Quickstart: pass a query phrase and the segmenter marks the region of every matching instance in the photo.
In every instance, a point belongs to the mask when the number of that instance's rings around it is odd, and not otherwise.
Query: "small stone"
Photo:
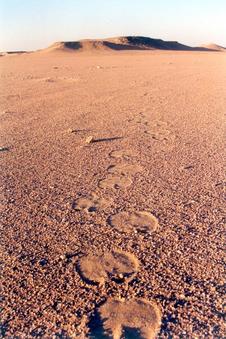
[[[122,302],[124,302],[126,300],[124,296],[123,298],[120,294],[118,297],[118,299]]]
[[[89,136],[89,138],[88,136],[85,142],[89,144],[93,142],[94,140],[93,136]]]
[[[76,133],[76,130],[71,128],[70,128],[66,131],[69,133]]]
[[[5,146],[1,147],[0,148],[0,152],[7,151],[9,151],[9,147],[3,147]]]

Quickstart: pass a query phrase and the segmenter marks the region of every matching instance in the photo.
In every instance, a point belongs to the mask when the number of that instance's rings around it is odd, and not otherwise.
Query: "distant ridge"
[[[65,41],[57,42],[46,48],[34,52],[42,53],[51,52],[93,52],[112,51],[135,50],[156,50],[189,51],[204,51],[221,52],[225,52],[226,48],[213,43],[211,44],[205,45],[198,47],[193,47],[186,45],[180,43],[176,41],[165,41],[161,39],[156,39],[148,37],[138,36],[124,36],[120,37],[116,37],[104,39],[86,39],[75,41]],[[1,52],[0,56],[3,56],[12,54],[16,54],[33,53],[31,52],[19,51],[11,52]]]
[[[123,37],[117,37],[105,39],[88,39],[76,41],[69,41],[57,42],[45,49],[40,50],[44,52],[59,51],[76,51],[80,52],[85,51],[107,51],[113,50],[117,51],[124,50],[163,50],[186,51],[215,51],[215,49],[204,47],[191,47],[180,43],[176,41],[165,41],[161,39],[155,39],[147,37],[139,36],[127,36]]]

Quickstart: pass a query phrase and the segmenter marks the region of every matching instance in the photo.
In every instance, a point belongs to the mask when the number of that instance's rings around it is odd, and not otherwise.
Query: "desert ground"
[[[223,191],[224,187],[223,150],[224,117],[226,109],[226,53],[193,51],[145,51],[79,52],[55,51],[51,49],[34,53],[1,56],[0,60],[1,78],[0,142],[1,180],[1,305],[1,336],[11,338],[155,338],[224,338],[223,317],[224,270],[223,241]]]

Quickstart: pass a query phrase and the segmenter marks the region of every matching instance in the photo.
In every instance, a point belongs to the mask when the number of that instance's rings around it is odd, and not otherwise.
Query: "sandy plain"
[[[223,320],[224,266],[223,244],[224,218],[223,194],[224,190],[223,151],[224,118],[226,109],[226,54],[218,52],[132,51],[105,53],[68,53],[64,51],[4,56],[0,58],[1,78],[1,144],[1,275],[2,296],[1,337],[20,338],[89,338],[125,337],[130,338],[222,338],[224,334]]]

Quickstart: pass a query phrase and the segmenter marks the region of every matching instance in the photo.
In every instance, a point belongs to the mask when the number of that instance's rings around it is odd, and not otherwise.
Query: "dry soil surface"
[[[1,301],[2,305],[1,322],[2,337],[15,338],[106,338],[110,336],[132,338],[173,338],[220,338],[224,337],[223,322],[223,202],[224,177],[223,170],[223,124],[226,107],[226,54],[214,52],[156,52],[135,51],[92,54],[59,52],[12,55],[1,57],[0,159],[1,163]],[[93,275],[98,276],[98,269],[104,278],[91,280]],[[80,271],[83,262],[89,263],[83,270],[86,274]],[[129,255],[112,255],[125,252]]]

